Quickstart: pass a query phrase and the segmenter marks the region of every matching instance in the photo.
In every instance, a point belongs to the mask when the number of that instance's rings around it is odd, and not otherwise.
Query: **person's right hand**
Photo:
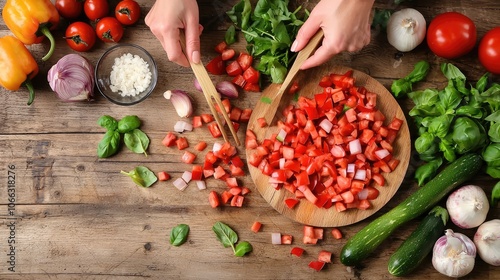
[[[321,0],[314,8],[308,18],[298,32],[296,39],[292,46],[291,50],[295,52],[302,50],[309,41],[320,28],[323,29],[324,37],[322,44],[311,57],[304,62],[301,69],[305,69],[317,66],[325,62],[333,56],[343,51],[347,51],[352,52],[360,50],[370,42],[370,15],[374,0]]]
[[[188,67],[189,63],[186,54],[193,63],[200,63],[200,36],[203,28],[199,23],[199,12],[196,0],[180,0],[175,1],[169,0],[157,0],[145,18],[145,22],[155,36],[160,42],[167,55],[169,60],[183,66]],[[185,34],[186,56],[182,50],[180,35],[181,29]]]

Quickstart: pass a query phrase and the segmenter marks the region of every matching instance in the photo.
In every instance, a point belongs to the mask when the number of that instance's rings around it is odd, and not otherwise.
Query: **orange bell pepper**
[[[60,18],[59,14],[57,10],[50,0],[7,0],[2,13],[5,24],[18,39],[26,45],[29,45],[39,43],[43,40],[44,36],[48,38],[51,44],[48,53],[41,59],[44,61],[48,60],[54,51],[55,41],[50,31],[50,30],[55,28],[59,22]]]
[[[29,91],[29,98],[28,105],[31,105],[35,96],[33,87],[30,80],[38,74],[39,68],[37,63],[27,48],[20,40],[13,36],[8,35],[0,38],[0,85],[9,90],[18,90],[21,85],[25,85]]]

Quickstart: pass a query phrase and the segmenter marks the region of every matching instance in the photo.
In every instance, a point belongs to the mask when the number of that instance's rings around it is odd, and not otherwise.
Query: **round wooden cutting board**
[[[394,143],[394,157],[400,160],[398,167],[391,173],[383,173],[386,180],[386,185],[382,187],[377,187],[380,191],[379,197],[371,201],[372,207],[367,210],[349,209],[342,212],[337,212],[334,207],[327,209],[317,207],[305,199],[301,199],[294,209],[290,209],[285,205],[284,199],[294,196],[286,189],[276,190],[268,184],[269,177],[261,173],[259,169],[249,164],[248,167],[254,182],[260,193],[269,204],[280,213],[291,219],[304,224],[321,227],[335,227],[349,225],[365,219],[375,213],[389,201],[397,191],[405,176],[408,167],[411,150],[411,142],[409,130],[404,113],[393,96],[383,85],[363,72],[352,70],[356,86],[362,86],[378,95],[377,100],[377,108],[384,113],[387,119],[385,125],[395,116],[404,121]],[[276,121],[282,119],[283,108],[294,103],[292,95],[284,94],[272,123],[272,112],[270,104],[263,102],[259,102],[254,109],[247,128],[255,133],[259,142],[278,131]],[[299,95],[311,97],[323,90],[318,84],[322,76],[332,73],[342,74],[352,69],[342,66],[334,66],[329,68],[319,67],[299,72],[295,79],[300,85]],[[263,91],[262,97],[273,100],[280,85],[272,84]],[[256,124],[259,117],[266,117],[270,126],[261,128]],[[246,153],[247,157],[254,151],[247,149]]]

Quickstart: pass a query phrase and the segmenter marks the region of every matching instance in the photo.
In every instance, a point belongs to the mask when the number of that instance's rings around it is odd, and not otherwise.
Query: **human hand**
[[[311,57],[306,60],[301,67],[301,69],[308,69],[320,65],[335,55],[343,51],[355,52],[361,49],[370,42],[370,15],[374,0],[321,0],[315,7],[308,18],[298,32],[296,39],[292,45],[291,50],[295,52],[299,51],[304,48],[309,41],[320,28],[324,30],[324,38],[322,44]]]
[[[148,13],[145,18],[145,22],[155,36],[160,42],[167,55],[169,60],[185,67],[189,66],[188,56],[193,63],[200,63],[200,36],[203,28],[199,23],[199,12],[196,0],[182,0],[178,1],[166,0],[157,0]],[[182,52],[180,30],[184,29],[185,37],[186,55]]]

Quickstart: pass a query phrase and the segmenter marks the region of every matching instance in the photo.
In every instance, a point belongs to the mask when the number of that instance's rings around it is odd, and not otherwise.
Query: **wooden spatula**
[[[205,67],[202,63],[193,63],[190,59],[189,61],[192,69],[201,87],[210,109],[217,123],[225,141],[230,142],[224,127],[224,122],[220,118],[215,106],[214,103],[218,105],[227,125],[228,126],[235,141],[238,147],[241,143],[238,138],[236,131],[227,113],[224,109],[224,106],[216,89]],[[181,43],[184,53],[186,53],[185,48],[185,37],[183,32],[181,32]]]

